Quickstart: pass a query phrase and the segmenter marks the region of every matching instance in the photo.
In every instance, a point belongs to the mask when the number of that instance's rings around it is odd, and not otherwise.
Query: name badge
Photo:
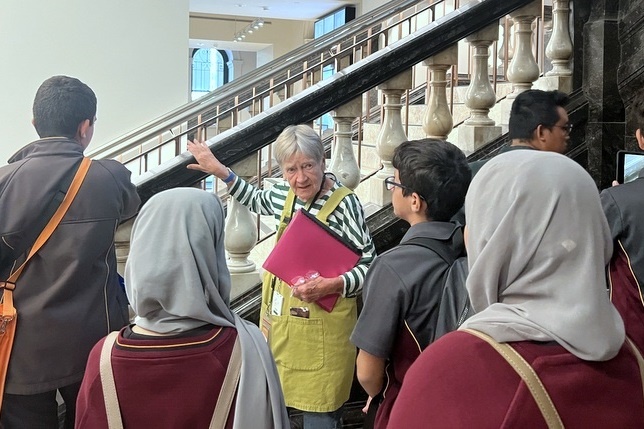
[[[271,315],[280,316],[284,298],[279,292],[275,290],[273,294],[271,309]]]

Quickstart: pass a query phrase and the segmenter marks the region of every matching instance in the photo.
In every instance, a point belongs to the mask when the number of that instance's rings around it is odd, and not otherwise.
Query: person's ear
[[[546,131],[551,131],[542,124],[539,124],[535,130],[533,134],[533,145],[536,149],[543,150],[546,144]]]
[[[412,212],[417,213],[419,213],[423,211],[423,199],[415,192],[414,191],[411,195],[411,206]]]
[[[641,129],[638,128],[635,133],[636,138],[640,149],[644,150],[644,135],[642,135]]]
[[[77,130],[77,136],[79,139],[85,139],[87,135],[87,132],[90,126],[91,126],[90,121],[89,119],[86,119],[80,123]]]
[[[35,127],[36,123],[35,122],[35,118],[32,118],[31,122],[34,127]]]

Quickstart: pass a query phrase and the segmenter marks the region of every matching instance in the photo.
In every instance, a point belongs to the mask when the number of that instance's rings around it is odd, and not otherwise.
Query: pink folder
[[[295,214],[284,232],[263,264],[263,268],[270,272],[285,282],[292,286],[299,277],[303,277],[312,272],[317,272],[323,277],[332,278],[343,274],[353,268],[360,259],[362,252],[351,243],[347,243],[341,236],[306,211],[298,210]],[[327,312],[331,312],[339,295],[333,294],[319,299],[316,303]]]

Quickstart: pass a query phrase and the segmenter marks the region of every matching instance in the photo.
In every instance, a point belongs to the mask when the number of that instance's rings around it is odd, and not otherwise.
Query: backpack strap
[[[549,429],[563,429],[564,425],[548,393],[540,379],[533,369],[517,351],[507,344],[498,342],[488,335],[482,332],[471,329],[463,329],[463,331],[475,336],[485,341],[489,344],[508,362],[521,378],[528,388],[539,408],[545,420]]]
[[[458,227],[454,232],[451,238],[453,244],[450,246],[446,241],[420,236],[411,238],[400,245],[417,245],[431,250],[440,256],[450,267],[461,254],[455,254],[455,249],[463,249],[463,235],[462,228]]]

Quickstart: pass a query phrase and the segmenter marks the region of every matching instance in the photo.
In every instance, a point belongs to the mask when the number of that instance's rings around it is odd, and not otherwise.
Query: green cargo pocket
[[[323,321],[319,318],[310,319],[288,316],[273,316],[270,342],[272,351],[277,364],[293,370],[320,370],[324,364],[324,344]]]

